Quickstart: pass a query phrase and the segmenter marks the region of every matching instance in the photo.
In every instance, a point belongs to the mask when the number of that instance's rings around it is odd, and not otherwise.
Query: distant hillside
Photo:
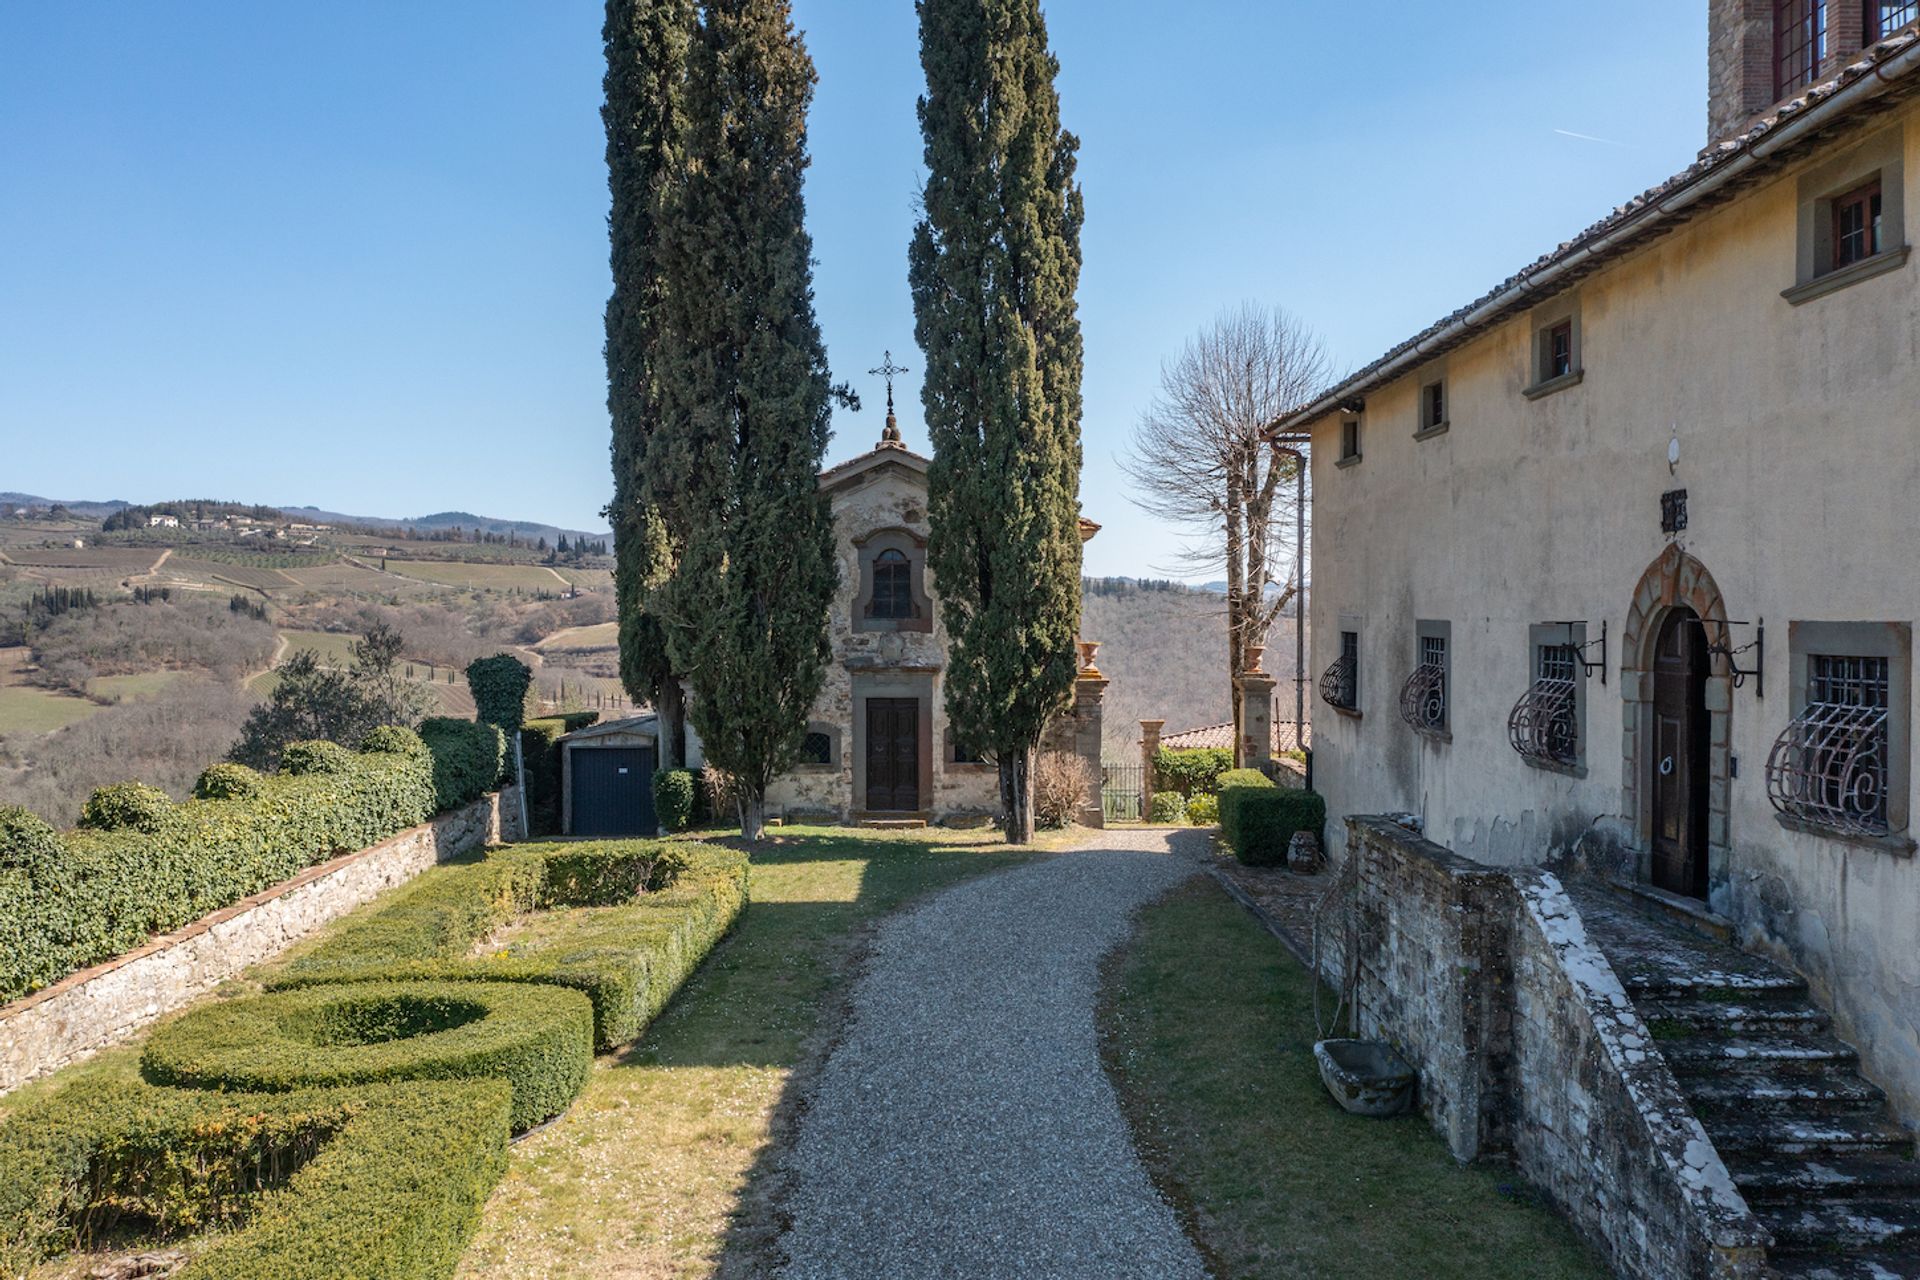
[[[1164,719],[1169,733],[1231,720],[1231,698],[1227,672],[1225,602],[1222,593],[1172,584],[1114,579],[1088,579],[1083,585],[1082,636],[1101,642],[1096,664],[1111,682],[1103,709],[1105,752],[1109,759],[1135,760],[1141,719]],[[1293,714],[1293,621],[1285,618],[1272,631],[1264,667],[1279,682],[1275,692],[1275,717],[1290,720]]]
[[[530,542],[544,536],[552,544],[564,535],[570,542],[584,538],[589,541],[611,541],[611,532],[567,529],[531,521],[485,516],[463,511],[445,511],[417,517],[391,517],[356,515],[307,506],[264,504],[293,520],[306,523],[361,526],[376,529],[411,528],[430,531],[458,528],[502,535],[510,533]],[[77,518],[101,520],[134,504],[121,500],[97,500],[51,499],[23,493],[0,492],[0,504],[21,507],[63,506]],[[247,508],[255,504],[193,500],[209,506]],[[170,508],[194,503],[167,500],[144,505]]]

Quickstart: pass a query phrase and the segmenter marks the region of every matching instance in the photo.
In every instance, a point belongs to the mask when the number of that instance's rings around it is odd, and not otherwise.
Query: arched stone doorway
[[[1731,682],[1724,658],[1708,658],[1704,678],[1691,688],[1676,686],[1675,672],[1689,663],[1689,646],[1724,637],[1728,615],[1721,592],[1705,566],[1677,547],[1669,547],[1643,574],[1635,591],[1622,639],[1621,678],[1623,717],[1622,813],[1631,821],[1640,879],[1695,896],[1723,897],[1729,874]],[[1691,876],[1679,867],[1688,841],[1695,842],[1705,858],[1705,877]],[[1694,752],[1688,738],[1688,702],[1705,717],[1704,740]],[[1655,877],[1656,845],[1664,862],[1661,876]],[[1666,774],[1655,773],[1664,758],[1675,762]]]

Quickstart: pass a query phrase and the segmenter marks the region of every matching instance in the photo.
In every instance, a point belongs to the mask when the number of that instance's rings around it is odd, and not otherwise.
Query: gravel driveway
[[[1100,836],[1095,847],[964,883],[881,925],[848,1025],[809,1097],[795,1152],[783,1275],[789,1280],[933,1277],[1154,1277],[1160,1280],[1206,1276],[1203,1264],[1141,1165],[1098,1053],[1095,1014],[1100,959],[1125,938],[1133,911],[1194,873],[1191,863],[1166,855],[1164,833]]]

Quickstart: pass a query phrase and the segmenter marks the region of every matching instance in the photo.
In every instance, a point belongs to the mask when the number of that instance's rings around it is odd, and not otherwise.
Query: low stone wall
[[[1347,820],[1347,856],[1359,858],[1356,976],[1359,1031],[1392,1043],[1419,1069],[1422,1106],[1458,1159],[1505,1156],[1558,1206],[1620,1275],[1655,1280],[1684,1276],[1751,1278],[1763,1274],[1766,1233],[1748,1209],[1608,962],[1587,940],[1579,916],[1554,876],[1536,869],[1512,871],[1476,864],[1385,819],[1358,817]]]
[[[465,808],[401,832],[373,846],[335,858],[110,961],[80,971],[36,993],[0,1007],[0,1095],[121,1041],[253,965],[268,959],[342,915],[431,866],[501,839],[502,831],[518,832],[520,815],[515,789],[507,788]]]

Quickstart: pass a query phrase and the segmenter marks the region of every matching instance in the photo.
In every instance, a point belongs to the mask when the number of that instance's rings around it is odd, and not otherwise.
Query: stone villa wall
[[[1646,1280],[1699,1276],[1743,1280],[1763,1274],[1766,1233],[1748,1209],[1607,961],[1587,940],[1579,916],[1554,876],[1536,869],[1509,870],[1473,863],[1382,817],[1347,820],[1347,856],[1358,857],[1357,1005],[1360,1033],[1392,1042],[1419,1070],[1421,1105],[1458,1159],[1502,1156],[1545,1193],[1606,1258],[1616,1274]]]
[[[255,964],[271,958],[346,913],[439,862],[499,841],[503,830],[518,831],[520,819],[516,789],[508,787],[469,806],[401,832],[373,846],[335,858],[110,961],[79,971],[43,990],[0,1007],[0,1095],[121,1041]]]

